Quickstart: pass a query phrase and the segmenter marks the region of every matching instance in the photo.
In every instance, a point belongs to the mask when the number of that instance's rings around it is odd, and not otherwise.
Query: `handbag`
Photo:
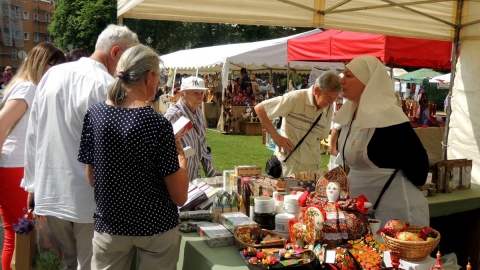
[[[265,169],[267,174],[275,178],[279,178],[281,176],[282,172],[282,166],[280,161],[276,156],[274,153],[266,163]],[[311,131],[318,122],[324,113],[322,112],[317,118],[311,126],[309,130],[307,132],[296,145],[292,151],[289,154],[282,162],[286,162],[291,155],[302,143],[306,137]],[[328,111],[330,109],[330,105],[329,107]]]
[[[36,237],[36,233],[35,226],[33,221],[28,219],[28,217],[31,212],[27,212],[23,218],[19,219],[19,223],[13,225],[15,232],[15,246],[13,255],[10,266],[11,270],[28,270],[33,269],[33,264],[35,259],[36,253],[35,249]]]

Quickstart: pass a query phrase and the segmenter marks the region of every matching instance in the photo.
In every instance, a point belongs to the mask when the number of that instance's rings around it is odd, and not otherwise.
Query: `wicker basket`
[[[404,241],[393,238],[388,236],[384,233],[381,233],[383,239],[386,245],[390,250],[400,252],[401,259],[413,261],[419,261],[424,259],[432,253],[438,245],[441,237],[438,231],[434,230],[435,233],[437,233],[437,237],[433,240],[429,241]],[[406,228],[405,232],[406,231],[419,234],[422,228],[423,227],[417,226],[411,226]]]
[[[255,225],[253,226],[240,226],[236,228],[234,235],[235,242],[237,247],[239,250],[250,247],[259,248],[279,247],[284,245],[287,241],[287,239],[286,239],[277,233],[273,231],[262,229]],[[241,240],[239,237],[237,229],[242,227],[257,227],[256,229],[260,231],[263,236],[269,235],[275,238],[279,239],[275,241],[270,241],[263,244],[247,243]]]

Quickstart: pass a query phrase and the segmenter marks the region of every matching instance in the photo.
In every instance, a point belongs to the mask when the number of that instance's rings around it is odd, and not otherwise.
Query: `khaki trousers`
[[[52,216],[47,216],[47,223],[51,231],[60,245],[60,247],[64,256],[63,261],[67,267],[68,270],[90,270],[91,268],[92,249],[93,227],[93,223],[77,223],[68,221]]]
[[[158,269],[165,270],[175,270],[179,255],[179,233],[177,227],[166,232],[150,236],[125,236],[102,233],[95,231],[93,241],[93,248],[92,269],[97,270],[105,270],[109,269],[116,270],[129,270],[135,253],[135,246],[138,254],[138,267],[135,269],[150,270]]]

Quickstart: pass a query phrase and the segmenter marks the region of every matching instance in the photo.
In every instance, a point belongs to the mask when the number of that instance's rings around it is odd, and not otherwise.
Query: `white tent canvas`
[[[192,49],[179,51],[161,56],[161,66],[164,68],[171,68],[176,69],[178,73],[215,72],[222,72],[222,85],[228,85],[228,75],[230,70],[234,70],[238,71],[243,67],[250,71],[269,72],[281,71],[285,72],[288,68],[297,71],[311,72],[312,67],[324,70],[327,69],[335,70],[344,68],[344,63],[322,62],[307,62],[293,61],[288,64],[287,53],[287,41],[292,38],[315,34],[322,30],[313,30],[307,32],[287,37],[263,41],[223,45]]]
[[[438,88],[441,89],[448,89],[450,86],[451,73],[449,73],[447,74],[441,75],[430,78],[429,81],[431,83],[438,83]]]
[[[457,23],[457,9],[462,8],[461,2],[464,10],[475,10],[480,3],[472,0],[457,1],[451,0],[434,1],[378,0],[364,0],[352,1],[330,0],[244,0],[237,2],[218,0],[117,0],[117,16],[128,18],[181,21],[188,22],[221,23],[259,25],[291,26],[333,29],[430,39],[453,40],[454,36],[453,26]],[[477,21],[480,17],[479,12],[463,12],[461,24],[466,24]]]
[[[446,84],[450,83],[451,73],[449,73],[447,74],[441,75],[430,78],[429,82],[434,83],[442,83]]]
[[[221,23],[307,27],[313,27],[429,39],[449,40],[460,46],[461,53],[458,59],[453,59],[455,79],[452,87],[451,110],[446,129],[448,141],[444,142],[446,146],[447,159],[457,159],[466,158],[473,159],[472,182],[480,185],[480,135],[480,123],[478,119],[480,115],[480,86],[477,82],[477,78],[480,73],[480,52],[478,48],[480,44],[480,1],[470,0],[412,1],[400,0],[362,0],[356,1],[322,0],[244,0],[235,3],[221,0],[161,0],[117,0],[117,15],[121,24],[122,18],[129,18],[194,22]]]

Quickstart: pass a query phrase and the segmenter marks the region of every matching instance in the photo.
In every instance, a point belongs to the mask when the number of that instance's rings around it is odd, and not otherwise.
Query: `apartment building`
[[[52,18],[55,5],[54,0],[0,0],[1,5],[0,14],[0,73],[3,72],[6,66],[11,66],[14,72],[17,70],[32,48],[42,42],[52,42],[52,38],[48,30],[48,25]]]

